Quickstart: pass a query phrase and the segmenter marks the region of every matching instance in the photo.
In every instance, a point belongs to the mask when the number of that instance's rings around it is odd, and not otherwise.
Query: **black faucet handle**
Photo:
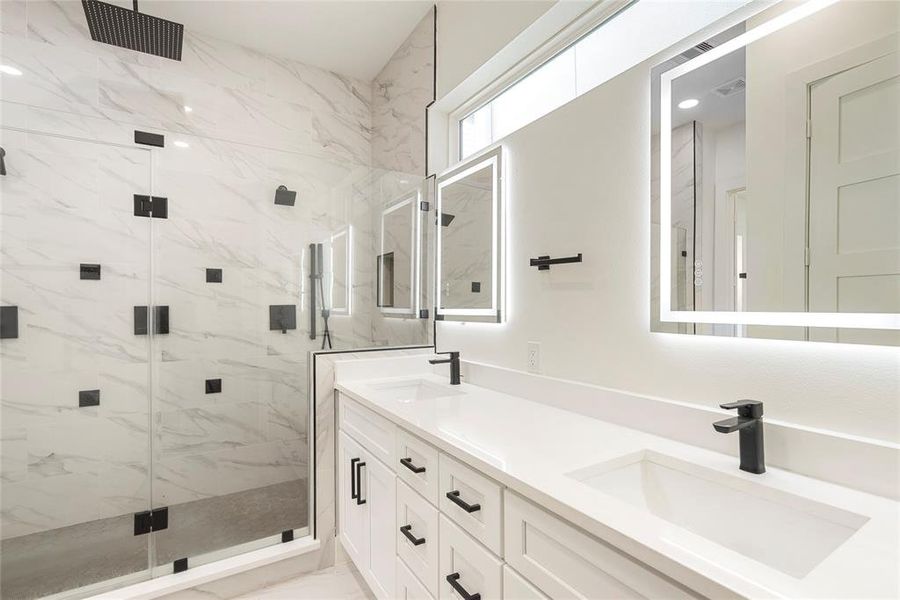
[[[720,407],[728,410],[737,409],[739,417],[753,418],[757,419],[762,417],[763,413],[763,403],[760,401],[748,399],[744,399],[733,402],[721,404]]]

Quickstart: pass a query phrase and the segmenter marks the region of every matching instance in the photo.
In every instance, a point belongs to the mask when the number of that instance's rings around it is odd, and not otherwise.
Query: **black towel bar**
[[[530,266],[537,266],[539,270],[549,270],[551,265],[570,263],[578,263],[582,262],[582,253],[578,253],[577,256],[558,258],[551,258],[548,256],[542,256],[530,259]]]

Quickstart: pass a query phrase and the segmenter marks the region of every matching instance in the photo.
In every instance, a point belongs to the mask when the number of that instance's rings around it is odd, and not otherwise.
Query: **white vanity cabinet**
[[[605,598],[623,600],[642,598],[700,598],[688,589],[505,487],[470,465],[442,451],[345,395],[341,395],[339,411],[339,527],[341,543],[379,599],[397,598],[423,600],[533,600],[555,598]]]
[[[338,497],[341,543],[379,600],[394,599],[396,590],[396,475],[382,459],[386,455],[381,450],[388,448],[393,455],[393,425],[355,403],[352,407],[346,402],[341,408],[338,460]],[[364,440],[354,439],[347,431],[377,435],[360,435]],[[373,437],[381,443],[372,446]]]

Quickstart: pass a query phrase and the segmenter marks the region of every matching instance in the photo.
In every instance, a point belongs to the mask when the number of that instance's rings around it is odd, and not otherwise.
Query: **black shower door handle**
[[[357,484],[357,490],[356,501],[357,505],[362,505],[366,503],[366,500],[362,498],[362,487],[360,478],[361,476],[361,469],[366,466],[365,462],[360,461],[356,463],[355,472]]]
[[[469,504],[464,501],[459,497],[460,493],[457,489],[456,491],[447,492],[446,497],[454,503],[459,506],[468,513],[472,513],[481,510],[480,504]]]
[[[469,594],[467,590],[459,583],[460,574],[457,572],[446,576],[446,580],[450,585],[460,596],[464,600],[481,600],[480,593]]]

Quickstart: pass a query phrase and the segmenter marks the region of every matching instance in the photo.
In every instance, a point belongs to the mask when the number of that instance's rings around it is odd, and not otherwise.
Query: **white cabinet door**
[[[503,565],[503,596],[504,600],[549,600],[546,596],[507,565]]]
[[[529,580],[544,593],[553,598],[574,598],[588,600],[634,600],[646,598],[663,598],[667,600],[698,598],[692,592],[600,540],[586,534],[552,514],[513,493],[506,491],[504,508],[504,532],[507,563]]]
[[[368,524],[369,554],[368,563],[374,595],[380,599],[393,599],[395,595],[396,551],[396,478],[394,472],[366,451],[365,464],[362,468],[362,478],[364,482],[360,491],[363,501],[368,508]]]
[[[397,558],[396,563],[397,569],[396,598],[399,600],[433,600],[433,597],[421,582],[412,573],[407,567],[401,559]]]
[[[357,480],[358,472],[366,468],[358,466],[366,461],[366,454],[362,447],[342,431],[339,437],[338,468],[338,496],[340,536],[343,547],[361,572],[369,568],[368,558],[369,554],[369,505],[358,500],[359,483]]]

